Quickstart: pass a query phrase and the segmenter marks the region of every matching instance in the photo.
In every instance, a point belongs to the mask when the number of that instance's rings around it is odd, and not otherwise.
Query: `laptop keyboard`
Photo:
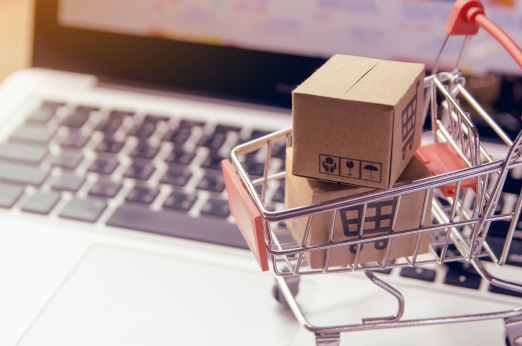
[[[61,218],[167,235],[248,249],[247,245],[236,226],[231,221],[221,168],[221,162],[235,145],[266,135],[267,131],[253,130],[249,135],[240,127],[218,124],[211,130],[205,122],[183,119],[175,120],[165,116],[147,115],[141,119],[129,110],[107,110],[89,106],[78,106],[73,109],[63,103],[45,101],[0,147],[0,207],[18,209],[24,212],[55,216]],[[245,159],[253,176],[263,175],[263,164],[252,154]]]
[[[60,218],[124,228],[247,249],[247,245],[236,226],[231,220],[220,163],[235,145],[269,134],[265,131],[255,129],[248,134],[239,127],[218,124],[211,130],[205,122],[152,115],[148,115],[141,119],[129,110],[101,110],[97,107],[79,106],[72,110],[66,104],[46,101],[42,103],[41,108],[29,115],[24,123],[0,146],[0,208],[18,209],[24,212],[56,216]],[[455,262],[447,265],[442,278],[436,278],[442,273],[428,268],[404,268],[380,271],[380,273],[428,283],[440,280],[444,285],[474,290],[479,290],[482,279],[468,263]],[[284,201],[284,182],[273,181],[267,197],[269,210],[282,209]],[[243,165],[253,179],[263,175],[264,164],[256,152],[243,157]],[[517,230],[507,262],[511,266],[522,267],[522,230]],[[507,178],[500,205],[520,193],[522,178],[511,174]],[[499,229],[491,229],[488,239],[495,252],[501,252],[507,230],[499,223]],[[273,145],[272,154],[276,169],[284,170],[285,144]],[[521,297],[518,293],[488,286],[488,291],[495,294]]]

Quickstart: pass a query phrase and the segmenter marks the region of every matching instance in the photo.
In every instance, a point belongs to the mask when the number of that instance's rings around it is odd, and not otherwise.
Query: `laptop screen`
[[[35,36],[34,65],[93,74],[101,77],[156,86],[289,108],[291,104],[290,91],[300,83],[333,54],[340,53],[395,60],[421,62],[430,69],[445,39],[443,28],[453,1],[373,0],[287,0],[283,1],[251,0],[37,0]],[[463,71],[478,74],[493,72],[520,74],[520,69],[489,35],[482,31],[473,39],[468,51]],[[487,15],[502,25],[515,40],[522,40],[522,27],[517,20],[522,12],[517,1],[485,1]],[[445,69],[452,69],[463,40],[461,36],[452,40],[442,65]]]

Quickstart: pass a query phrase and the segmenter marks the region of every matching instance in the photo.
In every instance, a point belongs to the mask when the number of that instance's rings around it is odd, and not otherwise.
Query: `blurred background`
[[[33,8],[33,0],[0,0],[0,82],[11,73],[17,70],[24,68],[29,67],[31,63],[31,56]]]

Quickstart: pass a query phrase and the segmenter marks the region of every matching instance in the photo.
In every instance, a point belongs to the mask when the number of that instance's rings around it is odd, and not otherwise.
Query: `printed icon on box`
[[[340,159],[339,157],[324,155],[319,155],[319,172],[322,173],[333,175],[339,175],[340,173]]]
[[[395,198],[383,201],[368,203],[364,225],[364,235],[370,235],[378,233],[390,233],[397,200],[396,196]],[[340,210],[341,219],[344,235],[347,237],[351,237],[358,236],[362,222],[363,205],[360,205],[346,208]],[[387,247],[387,240],[380,240],[372,243],[376,250],[381,250]],[[356,254],[357,245],[353,245],[349,247],[350,252]],[[361,244],[360,249],[362,251],[363,245]]]
[[[416,119],[417,107],[417,94],[420,82],[421,81],[417,81],[416,87],[416,91],[412,98],[402,111],[402,139],[403,143],[402,154],[402,159],[404,160],[406,156],[408,150],[412,150],[415,132]]]
[[[361,173],[361,179],[370,181],[381,182],[381,169],[382,167],[381,163],[365,161],[360,162],[362,166]]]
[[[361,161],[353,159],[345,158],[341,158],[341,165],[340,169],[341,171],[340,176],[344,176],[349,178],[360,179],[360,175]]]

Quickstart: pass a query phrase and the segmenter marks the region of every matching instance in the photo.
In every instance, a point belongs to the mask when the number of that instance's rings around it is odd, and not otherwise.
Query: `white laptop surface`
[[[396,51],[379,52],[362,42],[337,46],[340,36],[325,40],[331,30],[316,24],[325,18],[338,24],[363,15],[374,20],[362,30],[354,23],[349,32],[351,36],[385,42],[400,33],[377,34],[383,19],[402,24],[412,12],[412,3],[397,1],[400,11],[390,15],[388,2],[372,2],[372,6],[349,0],[346,6],[334,1],[307,1],[304,7],[291,0],[286,6],[254,1],[177,2],[36,0],[33,69],[17,72],[0,85],[0,326],[0,345],[314,345],[315,340],[272,295],[273,276],[260,270],[229,213],[219,163],[236,144],[291,126],[289,92],[332,54],[337,52],[391,58],[399,56]],[[462,270],[452,282],[451,268],[433,266],[434,280],[404,276],[398,268],[383,275],[406,296],[406,319],[504,310],[521,305],[522,298],[493,292],[483,279],[474,289],[462,284],[474,278]],[[297,301],[313,323],[327,325],[359,322],[362,317],[386,316],[395,312],[396,304],[391,297],[358,274],[303,277]],[[494,321],[343,334],[340,344],[373,345],[503,345],[503,321]],[[521,278],[522,252],[497,273],[504,278]],[[282,208],[283,186],[276,182],[270,186],[266,196],[273,208]],[[251,156],[247,161],[252,175],[259,174],[260,156]],[[292,39],[294,31],[317,33],[309,41]],[[281,154],[275,151],[272,168],[283,167]],[[450,8],[444,3],[426,3],[442,13]],[[476,60],[473,66],[486,71],[491,61]],[[499,155],[506,149],[490,144],[491,150]],[[412,58],[421,52],[401,50]],[[508,64],[504,73],[513,72]]]

